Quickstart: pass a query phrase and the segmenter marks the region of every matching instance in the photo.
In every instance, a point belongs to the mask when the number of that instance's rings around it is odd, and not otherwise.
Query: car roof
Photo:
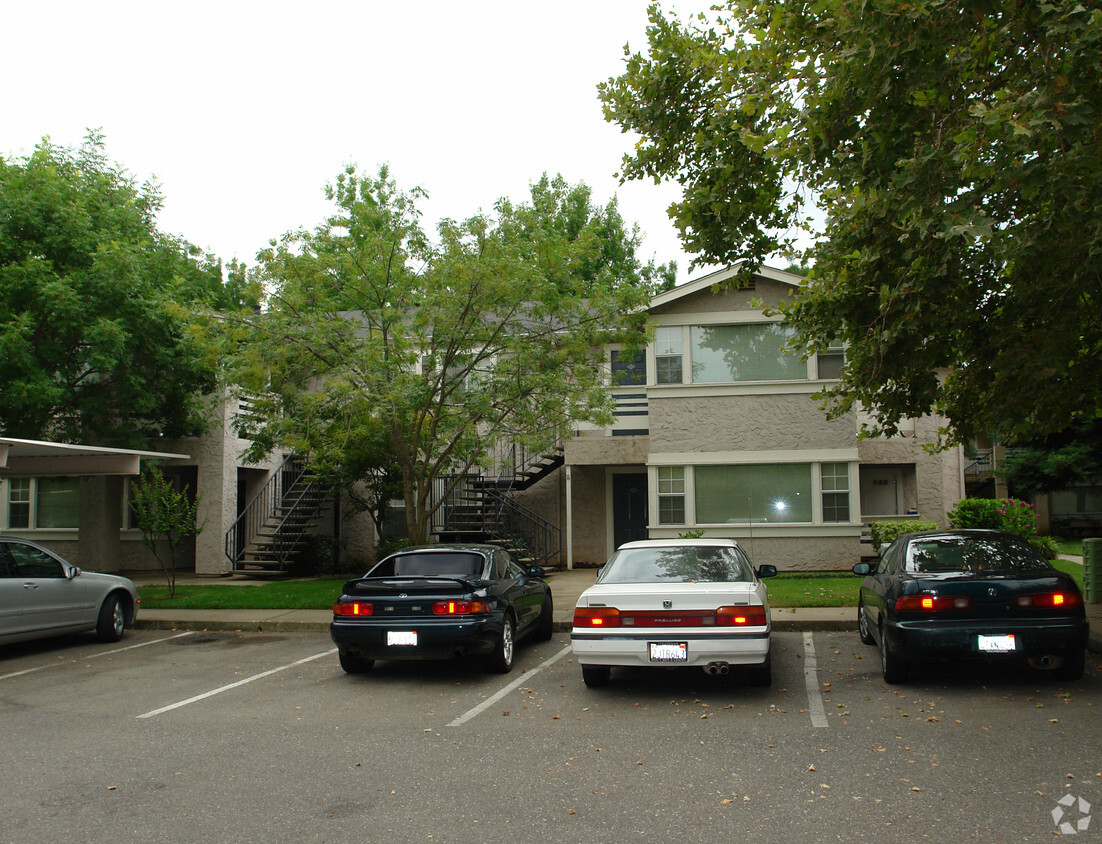
[[[936,538],[976,538],[1010,537],[1017,539],[1022,539],[1019,535],[1009,531],[990,529],[970,528],[966,529],[954,529],[919,531],[903,534],[899,538],[908,541]]]
[[[413,553],[419,554],[432,553],[473,553],[488,554],[501,549],[494,545],[473,543],[452,544],[437,544],[405,547],[395,550],[386,556],[390,557]]]
[[[704,538],[682,539],[672,539],[638,540],[621,544],[616,550],[644,548],[694,547],[738,547],[738,543],[734,540],[729,538]]]

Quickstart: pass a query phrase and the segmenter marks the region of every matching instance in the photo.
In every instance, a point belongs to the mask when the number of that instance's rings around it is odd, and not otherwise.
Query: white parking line
[[[828,727],[818,679],[817,662],[814,645],[813,634],[809,632],[804,632],[804,651],[805,655],[804,664],[805,681],[807,692],[812,726],[817,728]]]
[[[518,687],[530,681],[532,676],[557,661],[572,650],[569,645],[555,655],[546,660],[535,668],[528,671],[484,701],[461,716],[446,725],[450,727],[460,726],[473,718]]]
[[[208,698],[283,671],[336,653],[338,649],[334,648],[296,661],[249,677],[179,702],[136,716],[139,719],[150,718]]]
[[[81,657],[81,660],[89,660],[155,644],[186,636],[193,635],[193,631],[188,631],[171,636],[114,649],[99,653]],[[48,668],[66,664],[62,662],[56,662],[0,676],[0,681],[24,675]]]

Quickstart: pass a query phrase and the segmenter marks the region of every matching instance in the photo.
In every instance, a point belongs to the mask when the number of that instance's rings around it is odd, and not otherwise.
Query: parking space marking
[[[82,657],[81,660],[88,660],[119,653],[187,636],[193,635],[193,631],[188,631],[159,639],[148,641]],[[1,675],[0,680],[4,680],[28,674],[48,668],[54,667],[67,663],[58,662]]]
[[[529,670],[487,699],[461,716],[449,723],[448,727],[460,726],[475,717],[487,708],[521,685],[530,681],[532,676],[560,659],[572,650],[569,644],[559,652],[545,661],[535,668]]]
[[[818,680],[817,659],[815,652],[813,636],[812,632],[804,632],[804,672],[812,727],[821,728],[828,727],[823,701]]]
[[[139,719],[147,719],[191,704],[214,696],[263,678],[336,653],[338,649],[334,648],[249,677],[173,704],[136,716]]]

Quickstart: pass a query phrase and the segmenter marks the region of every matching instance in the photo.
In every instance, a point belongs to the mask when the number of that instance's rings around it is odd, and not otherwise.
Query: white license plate
[[[683,642],[650,642],[649,646],[650,661],[654,662],[687,662],[687,643]]]
[[[982,635],[978,635],[978,647],[980,651],[994,653],[1001,653],[1012,652],[1016,650],[1016,641],[1014,633],[1004,635],[994,635],[990,636]]]
[[[417,631],[387,631],[387,646],[417,646]]]

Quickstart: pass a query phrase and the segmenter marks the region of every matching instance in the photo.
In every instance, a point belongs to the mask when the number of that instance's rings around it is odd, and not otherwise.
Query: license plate
[[[1016,641],[1014,633],[1004,635],[993,635],[989,636],[983,635],[978,635],[978,647],[980,651],[992,653],[1001,653],[1012,652],[1016,650]]]
[[[650,662],[687,662],[687,643],[683,642],[651,642],[649,645]]]
[[[417,631],[387,631],[387,646],[417,646]]]

